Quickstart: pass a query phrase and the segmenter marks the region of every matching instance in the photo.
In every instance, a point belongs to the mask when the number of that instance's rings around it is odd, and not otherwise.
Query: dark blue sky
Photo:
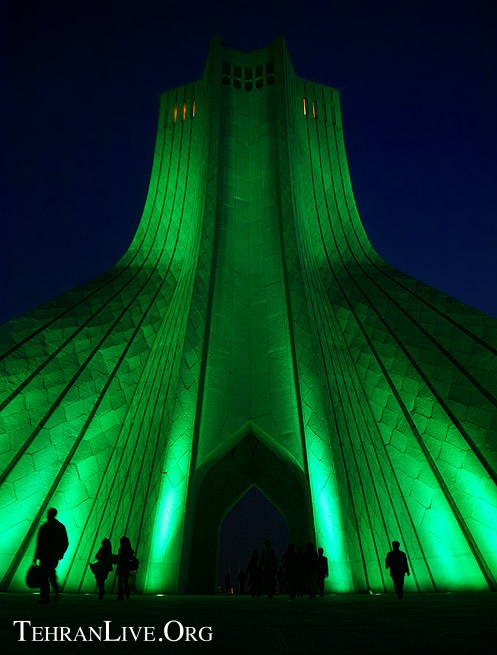
[[[72,2],[23,2],[16,0],[2,4],[0,44],[2,65],[2,136],[0,278],[0,323],[106,270],[122,255],[131,240],[143,209],[151,167],[160,92],[201,77],[211,37],[216,33],[235,49],[250,50],[269,44],[277,32],[283,32],[298,75],[341,89],[345,140],[359,213],[374,246],[391,264],[480,309],[497,317],[497,259],[494,253],[497,242],[497,26],[495,2],[418,1],[376,2],[255,2],[247,5],[174,2]]]

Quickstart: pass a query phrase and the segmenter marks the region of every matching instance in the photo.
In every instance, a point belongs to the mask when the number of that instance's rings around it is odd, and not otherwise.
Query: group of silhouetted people
[[[261,554],[254,550],[245,572],[241,571],[238,577],[242,594],[246,580],[248,586],[248,590],[253,598],[266,594],[269,599],[273,598],[278,583],[282,594],[287,593],[291,601],[298,595],[308,594],[310,599],[316,598],[316,594],[324,596],[324,581],[329,576],[328,561],[321,547],[317,552],[313,543],[309,542],[304,550],[300,545],[296,550],[294,544],[290,544],[282,559],[281,566],[278,568],[278,559],[268,539]],[[57,598],[59,593],[56,575],[56,567],[65,554],[69,544],[66,530],[63,524],[56,519],[57,510],[53,508],[47,512],[47,522],[39,528],[34,563],[39,562],[38,568],[40,592],[40,603],[49,603],[51,585]],[[110,540],[105,538],[95,556],[96,562],[89,565],[95,576],[100,600],[105,596],[105,581],[115,565],[118,582],[118,600],[130,599],[129,577],[138,567],[138,562],[128,537],[124,536],[120,540],[120,545],[117,555],[113,554]],[[406,554],[400,550],[400,542],[392,541],[392,550],[386,555],[385,566],[389,569],[397,597],[402,600],[405,575],[410,575]],[[227,579],[230,589],[232,583]]]
[[[294,600],[298,596],[308,595],[311,600],[317,595],[324,596],[324,589],[325,579],[329,576],[328,561],[324,554],[323,548],[319,548],[317,552],[313,543],[309,542],[304,550],[300,545],[296,550],[295,545],[291,543],[282,558],[281,564],[278,568],[278,560],[269,540],[265,540],[265,549],[261,553],[254,551],[245,571],[241,571],[238,577],[240,585],[240,593],[244,593],[245,581],[248,586],[248,591],[253,598],[266,594],[268,598],[273,598],[278,582],[280,595],[288,594],[290,600]],[[390,573],[398,599],[403,599],[404,577],[410,575],[406,554],[401,550],[399,541],[392,541],[392,551],[387,553],[385,564]]]
[[[95,557],[97,562],[90,565],[91,569],[95,576],[99,593],[99,598],[102,599],[105,593],[105,582],[108,576],[113,570],[113,565],[116,564],[116,573],[118,580],[118,600],[129,600],[130,594],[129,578],[131,573],[138,568],[138,561],[135,555],[128,537],[124,536],[120,540],[120,546],[117,556],[113,554],[110,540],[107,538],[103,539],[101,547]]]
[[[290,544],[282,559],[282,579],[281,583],[283,588],[288,594],[290,600],[294,600],[297,595],[302,596],[308,593],[309,599],[315,598],[318,593],[322,597],[324,594],[324,581],[329,576],[328,565],[328,561],[324,554],[323,548],[319,548],[317,552],[313,543],[309,542],[304,550],[300,545],[296,550],[294,544]]]
[[[50,598],[50,584],[55,593],[55,599],[58,599],[59,592],[56,574],[56,567],[65,554],[69,544],[66,530],[63,524],[56,519],[57,510],[53,508],[47,512],[47,522],[40,527],[38,534],[34,563],[39,562],[38,569],[40,592],[40,603],[48,603]],[[118,580],[118,600],[129,599],[130,595],[129,577],[131,573],[138,568],[138,561],[132,548],[128,537],[124,536],[120,540],[120,547],[116,556],[112,551],[112,545],[108,538],[103,539],[101,546],[95,556],[96,562],[90,564],[91,570],[95,576],[100,600],[105,596],[105,581],[116,565],[116,573]]]
[[[309,542],[304,550],[301,546],[296,550],[294,544],[290,544],[282,559],[281,566],[278,568],[278,560],[269,540],[266,540],[264,549],[259,555],[258,551],[254,551],[248,564],[246,572],[241,572],[238,578],[240,582],[241,593],[247,580],[248,591],[253,598],[259,597],[264,594],[269,598],[273,598],[278,582],[281,595],[287,593],[291,601],[298,595],[309,594],[310,599],[315,598],[316,594],[324,595],[324,581],[328,574],[328,562],[321,547],[316,553],[314,544]]]

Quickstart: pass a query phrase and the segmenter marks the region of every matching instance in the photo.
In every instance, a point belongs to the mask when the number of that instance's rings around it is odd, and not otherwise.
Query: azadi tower
[[[237,52],[214,39],[202,79],[162,94],[150,186],[141,222],[126,254],[107,272],[12,321],[2,327],[0,577],[2,590],[23,590],[26,571],[33,557],[37,529],[53,505],[68,530],[70,546],[57,571],[66,591],[94,591],[96,582],[88,566],[105,536],[117,547],[121,535],[128,534],[140,560],[136,589],[154,593],[211,592],[215,589],[219,527],[227,511],[255,484],[280,511],[287,523],[291,540],[303,545],[310,540],[325,549],[331,567],[327,591],[344,592],[391,589],[383,558],[395,538],[407,553],[412,573],[407,591],[495,590],[497,573],[497,321],[392,268],[375,253],[365,234],[354,202],[344,148],[338,91],[296,77],[282,37],[268,47],[251,53]]]

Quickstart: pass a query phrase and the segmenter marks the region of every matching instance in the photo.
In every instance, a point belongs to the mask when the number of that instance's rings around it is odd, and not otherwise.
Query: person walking
[[[97,563],[91,566],[96,579],[98,590],[99,588],[99,597],[101,601],[105,593],[105,580],[107,579],[108,575],[113,569],[113,564],[115,560],[115,557],[112,553],[112,548],[110,540],[108,538],[104,538],[102,542],[101,547],[96,554]]]
[[[118,552],[116,573],[118,578],[118,600],[123,600],[125,596],[128,601],[130,596],[129,578],[130,574],[133,569],[134,552],[131,546],[129,538],[124,535],[120,540],[120,547]]]
[[[314,599],[316,594],[317,579],[318,573],[318,556],[315,550],[315,545],[311,542],[309,542],[306,547],[303,558],[304,568],[305,587],[309,595],[310,600]]]
[[[258,564],[259,562],[259,554],[257,550],[254,550],[251,558],[248,564],[247,569],[247,573],[248,591],[253,598],[257,598],[260,594],[260,572]]]
[[[296,596],[299,570],[299,565],[297,553],[295,551],[295,547],[293,543],[290,543],[286,552],[283,557],[282,563],[285,573],[288,594],[289,596],[289,600],[294,600]]]
[[[406,554],[400,550],[400,543],[397,541],[392,541],[392,551],[388,552],[385,562],[386,568],[390,570],[390,575],[392,578],[396,593],[399,600],[403,598],[403,594],[404,578],[405,574],[410,575]]]
[[[55,599],[57,600],[59,596],[59,589],[56,577],[56,568],[59,562],[63,557],[67,549],[69,544],[66,530],[63,524],[56,519],[57,509],[52,508],[47,511],[47,522],[40,527],[37,538],[37,543],[34,560],[35,564],[38,560],[41,580],[40,587],[40,598],[39,603],[48,603],[50,598],[50,584],[55,592]]]
[[[261,554],[259,562],[259,568],[262,574],[264,590],[270,600],[274,596],[276,585],[276,579],[278,567],[278,562],[276,554],[271,548],[271,544],[270,540],[265,540],[265,548]]]

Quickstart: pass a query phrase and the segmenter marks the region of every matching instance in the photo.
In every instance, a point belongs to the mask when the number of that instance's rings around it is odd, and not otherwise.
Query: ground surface
[[[244,653],[259,654],[270,653],[329,654],[369,653],[373,654],[436,653],[492,654],[497,652],[497,594],[485,593],[410,595],[400,602],[391,594],[374,596],[364,595],[329,596],[311,601],[304,597],[290,603],[285,597],[254,600],[245,596],[133,596],[129,602],[118,602],[113,595],[101,601],[94,595],[62,595],[59,601],[44,605],[37,605],[37,596],[29,594],[0,594],[1,628],[1,652],[19,654],[48,652],[71,653]],[[130,631],[126,631],[127,641],[100,641],[53,642],[54,625],[71,628],[70,637],[75,638],[77,627],[82,626],[84,635],[89,639],[89,626],[105,635],[105,621],[109,621],[109,638],[116,639],[122,635],[123,626],[133,627],[135,633],[142,627],[136,643]],[[13,621],[31,621],[31,626],[43,626],[36,634],[44,638],[44,627],[51,627],[51,642],[33,641],[33,630],[26,624],[24,641],[20,641],[20,626],[13,626]],[[202,626],[209,626],[212,630],[212,642],[186,641],[186,626],[196,627],[195,637]],[[155,641],[144,642],[144,626],[153,626]],[[171,640],[180,635],[180,622],[183,627],[183,639],[174,642],[167,639],[163,627],[170,621],[167,634]],[[206,628],[202,634],[207,639],[209,632]]]

